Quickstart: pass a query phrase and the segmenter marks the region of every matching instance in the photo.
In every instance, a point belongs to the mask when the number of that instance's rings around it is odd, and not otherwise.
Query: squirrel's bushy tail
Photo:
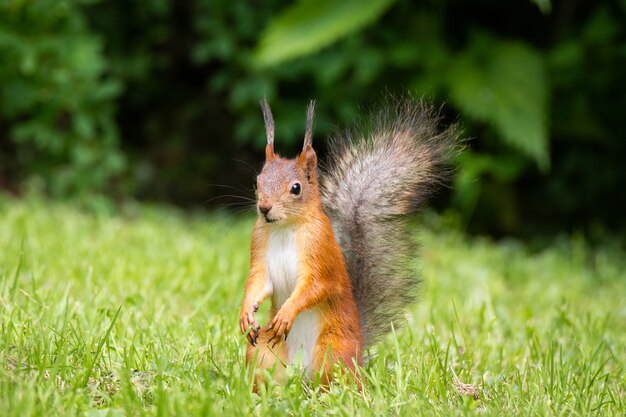
[[[412,260],[415,255],[415,243],[407,222],[409,215],[415,212],[434,188],[445,176],[449,160],[459,143],[457,130],[454,126],[443,130],[439,128],[441,117],[433,107],[410,98],[392,99],[363,126],[346,131],[331,140],[329,160],[321,179],[322,197],[324,208],[331,220],[335,234],[344,255],[361,319],[364,347],[368,347],[380,336],[388,332],[403,315],[407,307],[415,298],[415,288],[419,282]]]

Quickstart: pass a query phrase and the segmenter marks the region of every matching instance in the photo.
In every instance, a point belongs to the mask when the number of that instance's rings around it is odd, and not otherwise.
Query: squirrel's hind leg
[[[359,375],[355,365],[361,363],[361,350],[360,341],[347,339],[341,339],[337,337],[336,333],[330,332],[322,332],[319,337],[318,342],[314,350],[313,371],[319,376],[319,380],[322,385],[327,385],[333,380],[333,373],[342,379],[345,377],[354,380],[360,389],[361,384]]]
[[[273,333],[268,331],[267,325],[259,329],[259,335],[254,346],[248,343],[246,354],[246,363],[250,371],[254,373],[254,392],[257,392],[259,385],[266,382],[265,377],[265,370],[269,371],[275,381],[280,382],[284,381],[285,377],[285,365],[287,362],[287,353],[284,341],[269,341]]]

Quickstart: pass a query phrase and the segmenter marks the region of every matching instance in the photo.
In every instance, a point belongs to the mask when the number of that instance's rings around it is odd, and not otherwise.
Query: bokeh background
[[[522,236],[549,235],[561,231],[581,231],[592,236],[624,230],[626,220],[626,1],[538,0],[495,1],[325,0],[272,1],[220,0],[7,0],[0,2],[0,190],[17,195],[33,192],[86,202],[134,199],[172,203],[187,207],[238,207],[240,196],[253,196],[254,171],[261,167],[265,137],[258,102],[265,96],[271,101],[277,125],[277,149],[285,155],[295,154],[301,143],[306,102],[314,97],[318,104],[314,142],[324,158],[326,137],[376,106],[383,95],[410,93],[444,106],[445,122],[459,122],[469,140],[466,151],[459,157],[451,187],[438,194],[434,204],[470,232]]]

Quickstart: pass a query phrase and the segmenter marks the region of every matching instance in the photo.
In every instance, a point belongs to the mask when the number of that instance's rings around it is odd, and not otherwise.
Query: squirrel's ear
[[[303,168],[307,176],[307,180],[311,181],[312,178],[316,178],[317,170],[317,158],[316,154],[314,150],[310,144],[307,144],[298,157],[298,162]]]
[[[265,156],[266,162],[272,161],[275,157],[273,146],[268,143],[266,146],[265,151]]]
[[[265,151],[266,157],[266,161],[270,161],[275,158],[274,149],[274,122],[271,110],[267,99],[262,99],[261,104],[264,120],[265,127],[266,131],[267,143]]]

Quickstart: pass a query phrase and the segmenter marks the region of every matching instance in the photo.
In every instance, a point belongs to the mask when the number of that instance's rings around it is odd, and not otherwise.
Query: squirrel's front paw
[[[249,307],[244,307],[240,314],[240,328],[241,332],[245,334],[248,330],[250,330],[247,336],[248,340],[252,346],[255,346],[259,333],[260,326],[255,319],[253,314],[258,310],[258,303],[255,303]]]
[[[269,325],[268,330],[270,332],[271,336],[268,341],[268,344],[274,341],[272,347],[279,341],[283,339],[286,340],[295,318],[295,315],[288,310],[281,308],[276,314]]]

